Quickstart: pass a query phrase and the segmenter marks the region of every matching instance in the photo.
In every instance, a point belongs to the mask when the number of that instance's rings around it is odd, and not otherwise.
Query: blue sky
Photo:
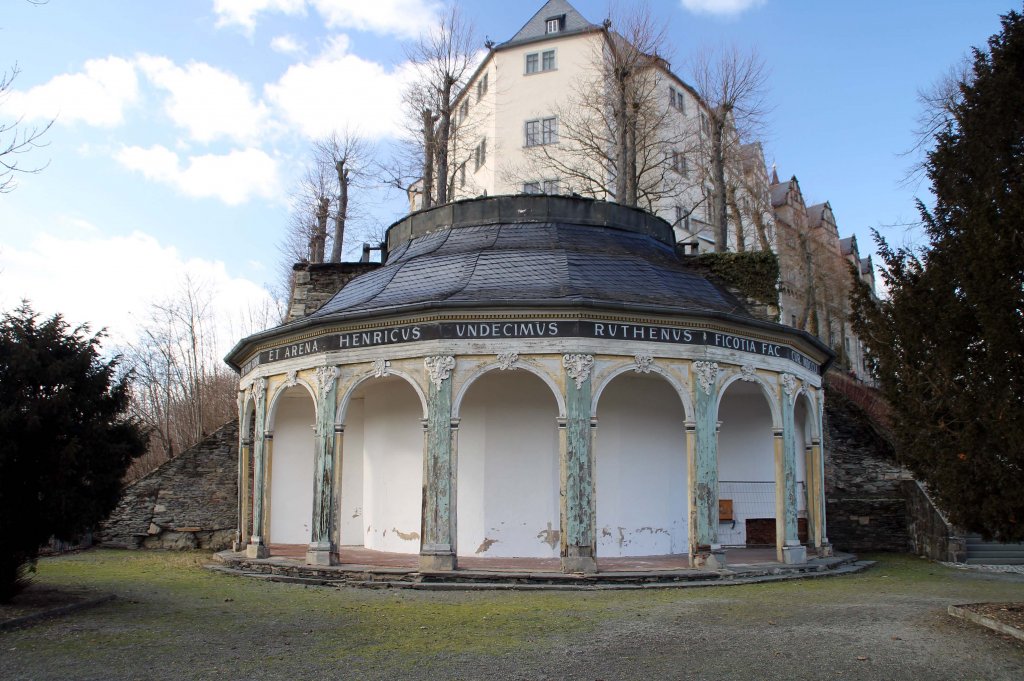
[[[0,196],[0,310],[28,297],[42,313],[62,312],[72,321],[107,327],[115,341],[131,340],[149,305],[175,293],[186,273],[205,286],[228,325],[226,337],[244,327],[243,312],[266,298],[264,286],[280,282],[279,244],[288,221],[288,198],[313,136],[349,125],[376,139],[384,150],[399,130],[404,45],[438,8],[431,0],[187,0],[168,2],[52,0],[38,7],[25,0],[5,0],[0,19],[0,69],[17,63],[21,72],[0,108],[0,121],[22,116],[24,125],[57,118],[44,147],[23,160],[26,165],[50,164],[41,173],[19,177],[16,190]],[[916,220],[915,196],[927,199],[926,188],[899,185],[910,161],[898,154],[911,146],[918,92],[999,28],[999,15],[1020,6],[1006,0],[911,0],[851,3],[791,0],[660,0],[648,7],[668,23],[673,68],[686,80],[686,57],[700,46],[727,43],[756,48],[769,66],[771,114],[765,155],[783,178],[796,174],[809,203],[830,200],[843,235],[856,234],[862,253],[871,250],[871,227],[900,244],[912,236],[896,225]],[[513,3],[488,0],[464,3],[480,34],[499,42],[510,37],[542,4],[541,0]],[[375,196],[369,230],[402,216],[402,196]],[[575,0],[574,5],[595,24],[609,12],[606,0]],[[355,258],[361,239],[357,232],[345,241],[348,255]]]

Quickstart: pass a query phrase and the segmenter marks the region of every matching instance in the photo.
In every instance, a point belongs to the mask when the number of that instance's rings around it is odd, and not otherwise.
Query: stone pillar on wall
[[[799,542],[797,515],[798,508],[797,497],[796,463],[795,404],[798,395],[799,385],[797,379],[792,374],[782,374],[780,378],[780,393],[778,397],[781,408],[782,430],[775,433],[776,452],[777,542],[778,559],[785,564],[797,564],[806,562],[806,548]]]
[[[424,570],[452,570],[456,569],[454,508],[453,497],[454,482],[452,416],[452,381],[451,374],[457,364],[453,356],[432,356],[424,360],[428,380],[427,411],[424,438],[424,460],[420,568]]]
[[[689,477],[690,549],[690,566],[714,569],[725,567],[725,556],[717,537],[719,513],[718,504],[719,491],[718,474],[718,436],[717,405],[719,367],[717,363],[699,361],[693,363],[690,380],[694,397],[695,418],[693,462]]]
[[[833,549],[828,538],[826,510],[826,497],[825,462],[826,453],[824,445],[824,424],[825,390],[823,386],[818,388],[816,396],[816,427],[818,435],[817,443],[811,443],[815,453],[815,468],[819,483],[819,493],[816,502],[819,512],[818,530],[820,534],[820,542],[818,546],[819,555],[824,558],[833,555]]]
[[[314,466],[314,483],[311,536],[305,562],[310,565],[329,565],[337,560],[337,545],[333,542],[334,527],[337,523],[334,488],[336,480],[335,461],[335,420],[337,379],[339,375],[338,367],[319,367],[316,372],[318,395],[316,410]]]
[[[268,435],[266,431],[266,414],[267,380],[261,377],[254,380],[252,388],[255,405],[255,417],[253,427],[254,492],[253,496],[252,533],[246,549],[247,556],[251,558],[265,558],[269,556],[269,550],[264,541],[263,535],[266,523],[264,518],[266,466],[267,462]]]
[[[245,410],[247,406],[247,393],[241,390],[238,395],[239,441],[238,451],[237,492],[237,523],[235,535],[232,544],[232,550],[238,552],[243,551],[250,535],[247,522],[249,503],[249,453],[251,442],[250,434],[246,427]]]
[[[561,563],[563,572],[576,572],[591,573],[597,570],[595,554],[596,542],[594,514],[593,441],[591,415],[593,356],[580,354],[563,355],[563,365],[565,369],[566,415],[564,426],[560,428],[561,507]]]

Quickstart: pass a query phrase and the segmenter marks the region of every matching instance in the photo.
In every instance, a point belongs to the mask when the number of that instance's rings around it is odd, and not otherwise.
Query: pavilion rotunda
[[[422,570],[456,570],[460,558],[558,558],[564,572],[594,572],[603,557],[688,555],[690,566],[721,567],[724,546],[774,545],[779,561],[795,565],[829,552],[823,500],[822,377],[832,352],[812,335],[755,316],[740,300],[693,268],[677,250],[670,224],[645,212],[616,204],[568,197],[511,196],[468,200],[414,213],[388,228],[385,264],[352,280],[313,314],[239,341],[226,360],[240,373],[239,524],[236,549],[262,559],[277,545],[303,545],[308,565],[338,564],[348,547],[391,554],[418,554]]]

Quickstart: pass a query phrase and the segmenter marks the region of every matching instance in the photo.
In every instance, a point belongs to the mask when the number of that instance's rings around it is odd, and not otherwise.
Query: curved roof
[[[398,241],[383,267],[354,279],[320,308],[309,319],[358,316],[402,311],[407,308],[488,305],[570,306],[575,304],[656,309],[671,313],[714,312],[748,316],[740,302],[682,261],[664,238],[664,222],[648,214],[613,204],[577,199],[560,199],[557,203],[542,197],[506,197],[441,206],[435,213],[446,218],[429,229],[422,227],[425,217],[413,216],[389,229],[389,242],[398,233],[410,238]],[[478,216],[481,203],[504,208],[501,216],[489,223],[458,226],[461,208]],[[404,223],[418,220],[412,227]]]

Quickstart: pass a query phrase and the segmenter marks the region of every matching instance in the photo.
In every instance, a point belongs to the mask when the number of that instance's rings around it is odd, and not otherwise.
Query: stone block
[[[452,571],[456,569],[457,565],[456,555],[449,553],[444,554],[421,554],[419,560],[419,566],[421,571]]]
[[[783,563],[787,565],[792,565],[803,564],[807,562],[807,551],[805,546],[785,546],[782,548],[783,556]]]

